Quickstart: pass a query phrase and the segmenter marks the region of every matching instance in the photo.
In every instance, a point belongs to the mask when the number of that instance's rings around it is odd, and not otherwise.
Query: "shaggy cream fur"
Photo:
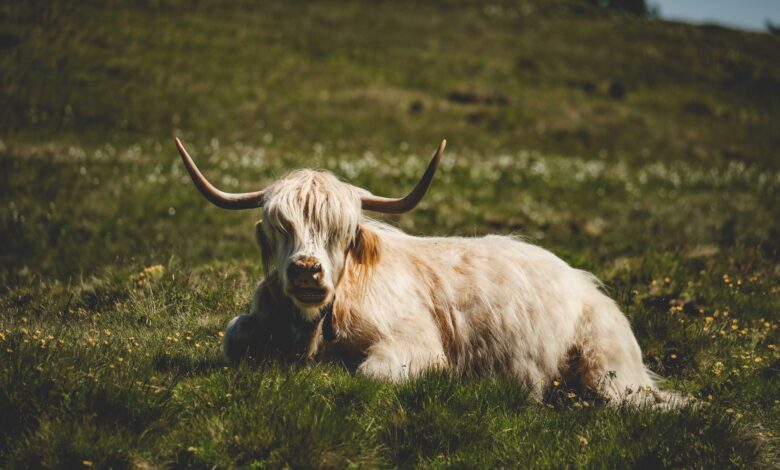
[[[593,275],[571,267],[550,252],[514,237],[455,238],[414,237],[366,217],[361,210],[360,190],[325,172],[301,169],[268,187],[265,194],[262,223],[258,223],[257,234],[267,272],[277,281],[260,283],[250,315],[262,321],[235,320],[227,327],[226,351],[240,350],[242,342],[255,341],[258,337],[240,332],[242,323],[253,328],[272,316],[297,315],[310,324],[304,355],[311,359],[334,357],[356,364],[356,373],[397,382],[433,369],[443,369],[462,375],[502,374],[533,385],[535,395],[540,398],[546,385],[563,373],[576,373],[582,384],[611,398],[611,403],[647,404],[666,408],[686,402],[680,396],[659,390],[655,376],[644,366],[640,349],[627,319],[612,300],[603,293]],[[328,294],[319,305],[303,304],[292,293],[286,269],[292,261],[304,258],[318,259],[323,268],[322,286]]]

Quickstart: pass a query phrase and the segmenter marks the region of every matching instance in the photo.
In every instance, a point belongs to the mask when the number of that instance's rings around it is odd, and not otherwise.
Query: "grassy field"
[[[452,2],[401,3],[112,1],[31,1],[0,4],[0,468],[530,467],[777,468],[780,458],[780,37],[711,27],[696,27],[607,13],[575,0],[462,5]],[[222,211],[208,204],[192,186],[173,147],[173,135],[182,137],[207,175],[226,189],[253,190],[297,167],[320,167],[381,194],[400,194],[414,182],[442,137],[449,148],[429,195],[415,212],[387,220],[411,233],[425,235],[519,234],[598,276],[629,317],[650,368],[668,378],[665,386],[697,397],[701,406],[667,413],[609,407],[600,398],[553,386],[543,405],[529,399],[525,385],[490,377],[469,381],[435,374],[399,386],[357,378],[332,363],[307,366],[273,361],[229,367],[220,356],[221,332],[229,318],[248,309],[252,287],[263,275],[252,229],[259,213]]]

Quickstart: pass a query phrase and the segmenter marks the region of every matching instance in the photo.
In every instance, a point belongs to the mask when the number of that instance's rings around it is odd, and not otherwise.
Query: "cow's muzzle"
[[[287,270],[287,277],[290,283],[291,292],[296,299],[301,303],[314,305],[322,303],[327,296],[328,290],[323,286],[322,281],[324,276],[323,269],[319,261],[312,257],[308,257],[291,262]]]

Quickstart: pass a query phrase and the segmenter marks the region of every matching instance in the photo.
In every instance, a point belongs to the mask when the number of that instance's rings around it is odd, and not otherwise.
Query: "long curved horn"
[[[396,199],[376,196],[370,193],[362,196],[361,199],[363,209],[382,213],[398,214],[406,212],[411,210],[417,206],[427,191],[431,183],[446,145],[446,140],[443,140],[434,155],[421,179],[412,191],[404,197]]]
[[[196,187],[210,202],[219,207],[226,209],[231,209],[236,210],[262,207],[264,199],[264,190],[246,193],[227,193],[220,190],[213,186],[202,174],[197,167],[180,140],[176,137],[175,142],[184,164]]]

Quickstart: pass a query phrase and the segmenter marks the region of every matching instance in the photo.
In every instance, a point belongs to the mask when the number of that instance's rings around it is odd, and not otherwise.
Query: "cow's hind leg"
[[[656,376],[647,369],[642,360],[641,350],[626,318],[611,299],[596,291],[586,306],[582,316],[577,338],[577,348],[580,354],[578,372],[583,385],[602,394],[610,400],[612,404],[628,403],[634,405],[667,408],[684,404],[685,400],[673,393],[660,391],[656,383]]]

